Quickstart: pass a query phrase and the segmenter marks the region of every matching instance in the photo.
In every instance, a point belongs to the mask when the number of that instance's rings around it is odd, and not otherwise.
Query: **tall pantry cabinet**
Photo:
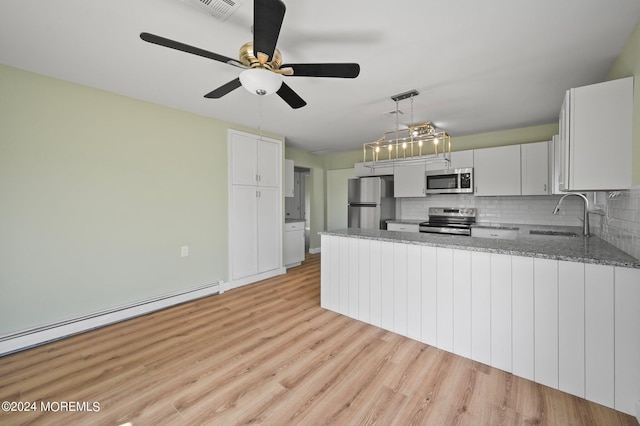
[[[284,273],[282,261],[282,141],[229,129],[228,138],[229,174],[229,257],[230,287],[233,288]]]

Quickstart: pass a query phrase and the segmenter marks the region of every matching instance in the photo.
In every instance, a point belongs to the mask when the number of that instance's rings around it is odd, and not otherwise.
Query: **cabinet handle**
[[[547,184],[544,184],[544,192],[547,192]]]
[[[259,177],[257,173],[255,176],[255,181],[258,182],[258,177]]]

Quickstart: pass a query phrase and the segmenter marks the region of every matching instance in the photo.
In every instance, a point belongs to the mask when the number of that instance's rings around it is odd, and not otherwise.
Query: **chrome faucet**
[[[556,206],[553,212],[554,215],[557,215],[560,209],[560,206],[564,199],[569,196],[572,195],[578,196],[582,198],[584,202],[583,223],[583,236],[590,236],[589,218],[588,207],[588,200],[586,196],[580,193],[575,193],[571,192],[573,193],[568,193],[561,197]]]

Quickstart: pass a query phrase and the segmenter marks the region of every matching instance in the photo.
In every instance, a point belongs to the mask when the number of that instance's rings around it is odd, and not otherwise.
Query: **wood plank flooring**
[[[351,425],[447,425],[451,424],[488,425],[638,425],[634,418],[421,343],[322,309],[319,304],[320,255],[309,255],[302,266],[292,269],[285,275],[55,342],[0,358],[0,401],[99,402],[99,412],[42,412],[0,412],[0,425],[57,424],[160,425],[223,424],[313,425],[324,424]]]

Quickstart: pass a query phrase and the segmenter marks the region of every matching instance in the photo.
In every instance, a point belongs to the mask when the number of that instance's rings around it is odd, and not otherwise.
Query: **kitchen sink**
[[[529,233],[533,235],[559,236],[572,237],[576,237],[579,235],[574,232],[563,231],[541,230],[530,230]]]

